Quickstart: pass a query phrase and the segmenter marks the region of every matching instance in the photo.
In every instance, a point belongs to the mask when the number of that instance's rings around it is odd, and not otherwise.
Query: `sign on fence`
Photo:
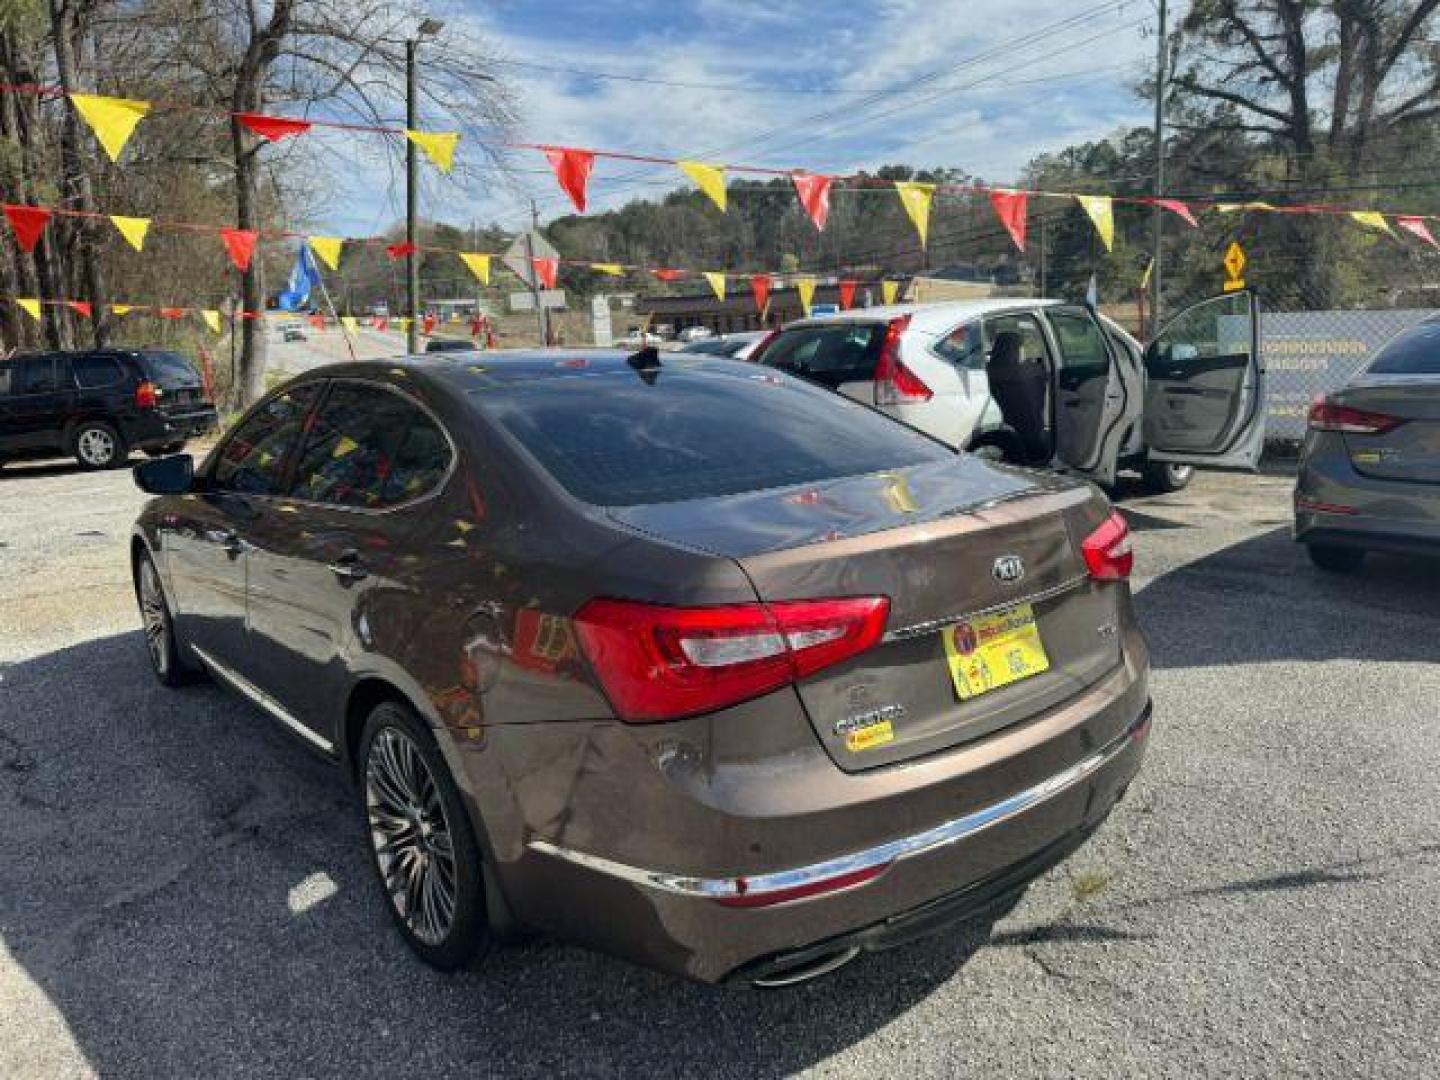
[[[1267,438],[1303,439],[1308,410],[1315,397],[1341,385],[1367,362],[1377,349],[1396,334],[1434,313],[1428,309],[1398,310],[1338,310],[1307,312],[1261,312],[1261,351],[1267,373],[1268,395]]]

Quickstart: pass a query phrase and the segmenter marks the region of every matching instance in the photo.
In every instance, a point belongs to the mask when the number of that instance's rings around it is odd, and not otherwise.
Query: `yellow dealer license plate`
[[[1048,669],[1049,664],[1030,604],[1023,604],[995,614],[975,618],[946,627],[942,632],[946,655],[953,683],[959,698],[965,700],[1043,672]]]

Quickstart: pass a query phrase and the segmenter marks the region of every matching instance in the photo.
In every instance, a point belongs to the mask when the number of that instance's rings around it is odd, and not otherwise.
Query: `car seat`
[[[1049,374],[1042,359],[1023,357],[1023,343],[1021,335],[1014,331],[1003,331],[997,335],[986,363],[986,371],[991,395],[999,408],[1004,421],[1018,436],[1024,456],[1023,464],[1042,464],[1048,462],[1053,451],[1046,415]]]

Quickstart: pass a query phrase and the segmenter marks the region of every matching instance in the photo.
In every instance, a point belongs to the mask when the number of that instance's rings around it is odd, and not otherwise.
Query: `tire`
[[[119,432],[108,422],[91,420],[83,422],[76,427],[71,439],[72,453],[82,468],[89,470],[99,470],[115,468],[123,465],[128,456],[128,448]]]
[[[173,618],[163,591],[158,572],[149,553],[144,551],[136,561],[134,572],[134,584],[141,615],[142,628],[152,671],[163,686],[178,687],[194,680],[198,672],[184,661],[180,652],[174,630]]]
[[[383,702],[370,713],[361,736],[357,773],[358,804],[369,848],[371,865],[385,905],[406,944],[427,964],[446,972],[476,963],[494,944],[487,917],[482,855],[460,794],[430,731],[412,710],[397,702]]]
[[[1307,551],[1312,562],[1321,569],[1333,573],[1352,573],[1358,571],[1363,563],[1366,554],[1363,549],[1315,544],[1308,544]]]
[[[160,447],[150,448],[145,448],[144,451],[147,457],[156,458],[177,454],[183,451],[186,444],[184,440],[174,442]]]
[[[1194,466],[1165,462],[1155,462],[1147,461],[1142,470],[1142,474],[1147,487],[1158,493],[1170,493],[1177,492],[1187,487],[1193,478]]]

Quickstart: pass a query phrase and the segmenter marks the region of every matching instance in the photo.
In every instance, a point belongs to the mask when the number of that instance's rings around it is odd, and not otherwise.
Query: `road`
[[[686,985],[567,945],[542,941],[503,950],[480,971],[447,977],[421,967],[387,927],[347,791],[330,769],[247,705],[209,685],[167,692],[147,672],[125,566],[125,530],[142,500],[126,476],[35,465],[0,474],[0,1076],[407,1075],[1004,1076],[1429,1076],[1440,1056],[1440,576],[1434,563],[1377,558],[1359,578],[1324,577],[1287,538],[1289,480],[1281,476],[1203,477],[1181,494],[1123,501],[1138,534],[1137,605],[1154,650],[1155,734],[1145,770],[1101,834],[997,925],[866,958],[828,979],[783,993]]]

